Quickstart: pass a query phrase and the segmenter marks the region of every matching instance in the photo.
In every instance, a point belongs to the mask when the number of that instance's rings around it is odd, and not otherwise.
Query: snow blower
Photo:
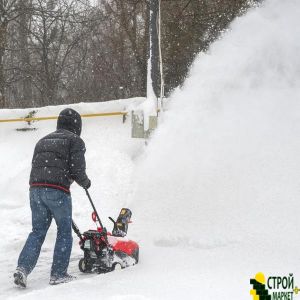
[[[126,238],[128,227],[132,214],[129,208],[122,208],[116,222],[110,216],[109,218],[113,223],[113,228],[112,233],[108,232],[104,226],[103,226],[97,211],[91,198],[89,192],[85,189],[88,198],[93,209],[92,218],[98,228],[95,230],[89,230],[81,233],[76,224],[72,220],[72,227],[74,231],[79,238],[80,239],[79,244],[84,253],[84,257],[79,260],[79,270],[84,273],[105,273],[110,272],[116,269],[122,269],[137,264],[139,260],[139,247],[137,243]]]

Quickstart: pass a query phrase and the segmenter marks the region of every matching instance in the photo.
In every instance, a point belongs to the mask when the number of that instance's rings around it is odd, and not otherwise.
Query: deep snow
[[[300,285],[299,230],[300,162],[300,143],[298,137],[300,133],[300,61],[298,56],[300,49],[300,2],[296,0],[270,0],[233,22],[229,31],[211,47],[209,53],[198,56],[183,88],[172,95],[168,111],[163,114],[161,124],[146,148],[141,140],[130,139],[130,119],[124,125],[119,117],[84,120],[83,138],[86,142],[88,171],[92,180],[91,192],[104,220],[108,215],[116,216],[123,205],[128,206],[133,210],[133,223],[129,229],[129,236],[139,242],[141,247],[141,262],[137,266],[102,276],[85,276],[78,273],[76,264],[81,254],[75,238],[70,272],[78,274],[78,280],[65,286],[49,287],[47,283],[55,235],[55,226],[51,227],[39,264],[29,278],[27,291],[19,291],[12,286],[10,276],[14,269],[18,254],[30,229],[30,214],[27,197],[27,183],[34,144],[40,137],[54,129],[56,121],[38,122],[38,131],[23,133],[14,131],[16,124],[0,124],[1,151],[1,173],[0,250],[1,256],[0,297],[18,299],[78,299],[96,297],[104,299],[225,299],[251,299],[249,279],[259,272],[264,272],[266,276],[286,276],[290,273],[294,274],[296,284]],[[89,219],[90,209],[83,192],[76,186],[72,187],[74,218],[82,229],[93,226]],[[82,104],[73,106],[82,113],[119,109],[139,106],[141,99],[101,104]],[[25,111],[0,111],[0,116],[15,117]],[[42,115],[60,111],[60,107],[41,110]]]

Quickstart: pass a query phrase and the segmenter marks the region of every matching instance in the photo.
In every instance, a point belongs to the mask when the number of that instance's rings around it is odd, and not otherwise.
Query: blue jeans
[[[18,268],[22,270],[27,274],[31,273],[37,262],[41,249],[43,243],[52,220],[53,217],[57,226],[57,234],[51,271],[51,276],[58,277],[62,277],[66,274],[69,263],[72,246],[72,203],[70,195],[60,190],[56,189],[40,187],[41,188],[32,188],[30,191],[30,203],[32,214],[32,231],[29,235],[18,260]]]

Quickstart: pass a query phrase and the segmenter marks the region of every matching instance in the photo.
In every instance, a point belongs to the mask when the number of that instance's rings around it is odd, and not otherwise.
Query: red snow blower
[[[116,222],[110,216],[109,218],[114,224],[112,232],[113,233],[107,232],[106,228],[103,226],[93,202],[87,189],[85,189],[88,198],[93,208],[92,218],[97,226],[97,230],[89,230],[81,233],[76,224],[72,220],[72,228],[80,240],[79,244],[84,253],[84,257],[79,260],[79,270],[84,273],[105,273],[110,272],[116,269],[122,269],[137,264],[139,260],[139,247],[137,243],[124,237],[126,236],[132,213],[128,208],[122,208]]]

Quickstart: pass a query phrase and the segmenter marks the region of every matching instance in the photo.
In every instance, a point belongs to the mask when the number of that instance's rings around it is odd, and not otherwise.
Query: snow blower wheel
[[[121,264],[119,263],[115,263],[113,266],[113,270],[121,270],[122,268]]]
[[[78,265],[79,269],[82,273],[90,273],[92,270],[92,265],[87,262],[85,258],[81,258]]]

